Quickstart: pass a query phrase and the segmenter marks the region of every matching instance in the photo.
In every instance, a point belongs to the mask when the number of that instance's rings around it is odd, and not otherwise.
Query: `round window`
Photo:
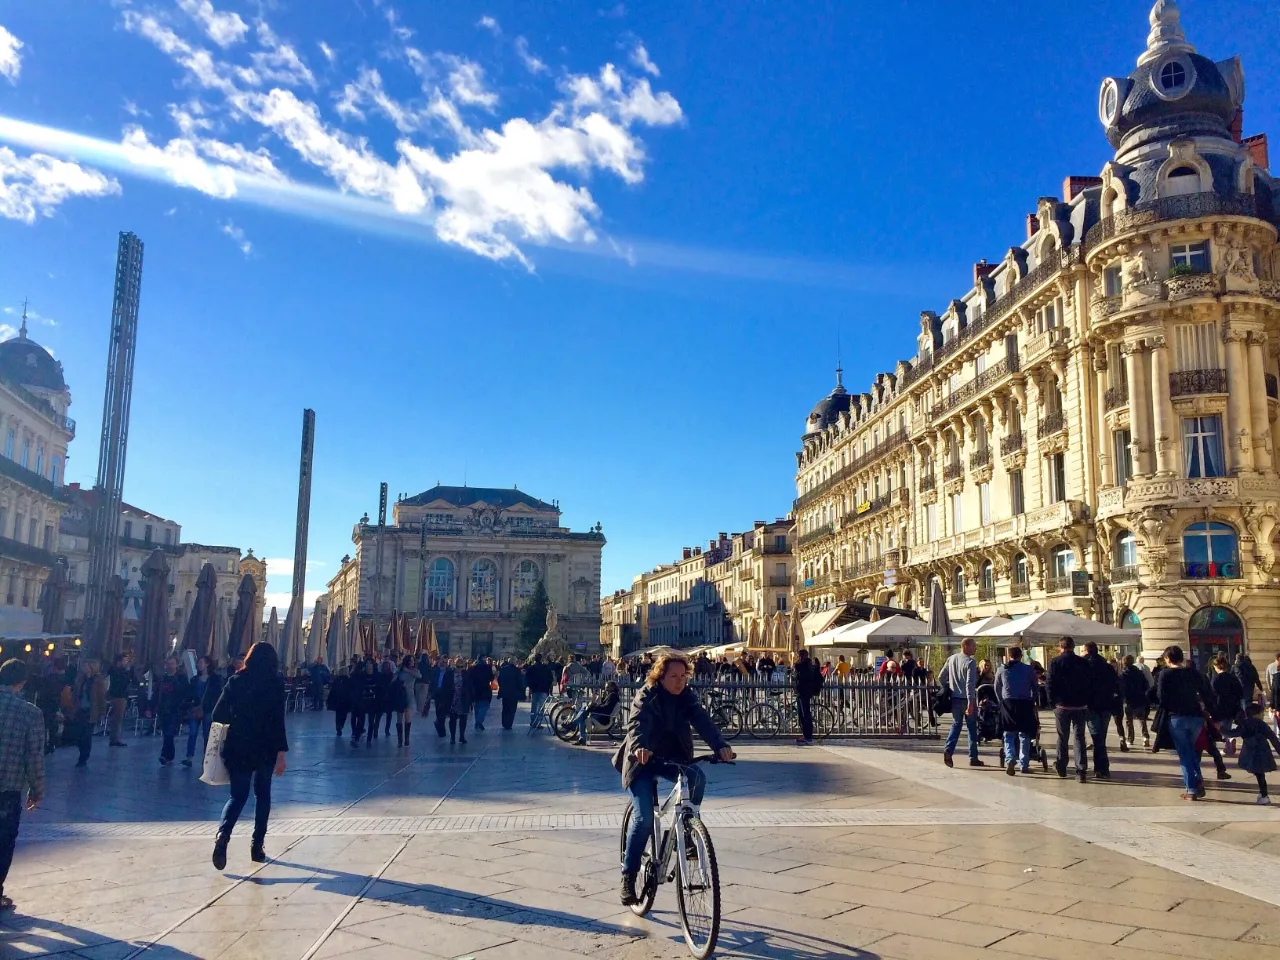
[[[1183,66],[1176,62],[1165,64],[1160,73],[1161,87],[1167,91],[1174,91],[1182,87],[1186,80],[1186,72]]]
[[[1196,79],[1195,69],[1191,60],[1181,53],[1177,53],[1170,56],[1155,67],[1150,76],[1150,86],[1157,96],[1166,101],[1179,99],[1189,92]]]
[[[1110,126],[1115,120],[1117,112],[1119,95],[1117,85],[1114,79],[1108,78],[1103,83],[1099,97],[1099,117],[1104,126]]]

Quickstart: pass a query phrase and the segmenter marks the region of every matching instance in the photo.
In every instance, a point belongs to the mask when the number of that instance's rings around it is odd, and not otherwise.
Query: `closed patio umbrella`
[[[272,606],[264,637],[265,642],[270,643],[280,654],[280,627],[278,619],[277,608]]]
[[[168,603],[170,566],[164,552],[156,548],[144,563],[141,572],[143,580],[143,598],[141,615],[137,630],[135,655],[139,666],[144,670],[152,666],[159,659],[167,654],[170,640]]]
[[[933,579],[930,600],[929,635],[939,637],[950,637],[955,635],[948,615],[941,585],[939,580]]]
[[[299,630],[297,602],[292,600],[286,615],[277,650],[282,665],[291,672],[296,663],[296,649],[293,638],[295,632]]]
[[[222,658],[229,642],[230,630],[230,600],[226,597],[219,597],[217,601],[217,606],[215,618],[213,647],[212,656],[218,660]]]
[[[254,640],[254,614],[256,603],[256,585],[251,575],[245,574],[237,591],[238,597],[234,613],[228,633],[226,655],[232,660],[248,650]]]
[[[427,633],[425,651],[429,655],[438,657],[440,652],[435,628],[434,621],[428,621]]]
[[[101,658],[109,661],[122,651],[123,641],[123,601],[124,585],[119,575],[113,575],[109,580],[103,604],[99,628]]]
[[[197,580],[195,600],[182,639],[182,648],[190,650],[198,656],[215,654],[213,645],[214,622],[216,615],[216,600],[217,578],[216,571],[211,563],[205,563]]]
[[[413,639],[413,634],[410,625],[408,613],[403,613],[401,617],[399,633],[399,650],[401,655],[410,652]]]
[[[40,601],[42,616],[42,631],[47,634],[62,634],[65,630],[65,607],[68,567],[66,558],[59,558],[53,567],[41,590]]]
[[[398,612],[393,609],[389,621],[384,643],[384,653],[391,653],[397,648],[399,640],[399,617]]]
[[[332,672],[336,669],[345,661],[342,655],[343,629],[343,609],[340,604],[329,619],[325,648],[325,662]]]

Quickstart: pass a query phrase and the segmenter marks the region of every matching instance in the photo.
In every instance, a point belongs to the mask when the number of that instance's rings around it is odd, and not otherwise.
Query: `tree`
[[[537,642],[545,634],[547,609],[549,601],[544,582],[540,580],[537,584],[534,593],[526,602],[520,614],[516,630],[515,645],[516,655],[522,659],[527,657]]]

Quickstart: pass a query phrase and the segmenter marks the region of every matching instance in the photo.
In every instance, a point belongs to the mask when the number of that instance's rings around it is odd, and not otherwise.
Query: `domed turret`
[[[67,390],[61,363],[55,360],[47,350],[28,338],[25,310],[18,335],[0,343],[0,375],[22,386],[61,393]]]
[[[850,411],[851,398],[842,384],[842,367],[837,367],[837,384],[831,393],[816,404],[806,421],[804,436],[817,434],[837,422],[841,414]]]

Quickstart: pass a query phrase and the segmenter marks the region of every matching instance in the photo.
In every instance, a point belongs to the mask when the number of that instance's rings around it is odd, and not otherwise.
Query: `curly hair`
[[[661,655],[655,662],[646,677],[646,686],[655,686],[662,680],[669,665],[676,663],[682,664],[685,668],[687,674],[691,672],[688,659],[680,653],[669,652]]]

